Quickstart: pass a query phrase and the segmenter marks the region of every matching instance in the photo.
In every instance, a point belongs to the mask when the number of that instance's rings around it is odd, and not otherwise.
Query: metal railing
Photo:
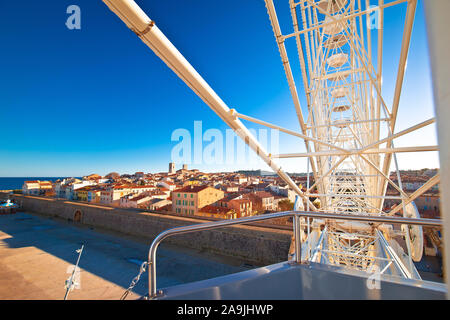
[[[156,252],[159,245],[163,240],[170,236],[183,234],[198,231],[209,230],[234,225],[238,225],[253,222],[288,217],[294,217],[293,230],[295,242],[295,263],[301,263],[300,217],[316,218],[321,219],[346,220],[379,223],[404,224],[409,225],[435,226],[442,227],[442,220],[438,219],[424,219],[382,216],[354,215],[330,213],[304,212],[299,212],[289,211],[242,218],[231,220],[226,220],[199,224],[169,229],[161,233],[155,238],[150,247],[148,256],[149,272],[149,298],[153,298],[162,294],[161,290],[158,295],[156,284]]]

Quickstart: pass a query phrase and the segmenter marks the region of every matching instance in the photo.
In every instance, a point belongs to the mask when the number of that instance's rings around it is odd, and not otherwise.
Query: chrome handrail
[[[250,222],[260,221],[293,216],[294,218],[293,228],[295,237],[295,263],[301,263],[301,258],[300,229],[298,223],[300,217],[304,217],[326,219],[360,221],[367,222],[401,224],[429,226],[442,226],[442,220],[437,219],[410,218],[379,216],[338,214],[334,213],[300,212],[288,211],[242,218],[230,220],[224,220],[168,229],[157,236],[152,243],[149,250],[148,260],[149,268],[149,298],[158,297],[156,285],[156,252],[159,245],[164,239],[170,236],[188,233],[196,231],[209,230],[234,225],[244,224]]]

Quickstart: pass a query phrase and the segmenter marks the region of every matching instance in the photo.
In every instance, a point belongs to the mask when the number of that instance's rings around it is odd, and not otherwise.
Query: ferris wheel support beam
[[[309,126],[308,129],[312,129],[329,127],[341,125],[350,125],[354,124],[371,123],[376,122],[374,123],[381,122],[386,122],[391,120],[388,118],[376,118],[378,119],[362,120],[354,121],[334,122],[327,124],[321,125]]]
[[[417,147],[400,147],[394,148],[372,149],[366,150],[362,152],[357,149],[348,150],[351,155],[368,154],[373,154],[396,153],[403,153],[426,152],[430,152],[439,151],[439,146],[419,146]],[[272,155],[272,158],[302,158],[307,157],[330,156],[339,156],[347,154],[339,151],[321,151],[323,152],[303,153],[296,153],[284,154]]]
[[[278,48],[282,60],[283,66],[288,83],[290,92],[292,97],[301,129],[303,134],[307,136],[307,130],[303,115],[299,98],[289,61],[285,45],[284,40],[278,20],[273,0],[265,0],[265,3]],[[305,61],[303,60],[303,55],[301,55],[300,60],[302,71],[302,75],[304,79],[305,90],[309,90],[308,82],[306,78],[306,72]],[[318,170],[313,158],[310,158],[309,161],[314,178],[317,179]],[[311,152],[311,147],[308,141],[304,141],[307,152]],[[302,50],[301,42],[297,45],[300,45],[299,50]],[[309,108],[310,102],[308,96],[307,101]],[[314,144],[314,148],[317,149],[317,144]]]
[[[396,200],[400,200],[404,199],[404,197],[398,196],[381,196],[367,195],[347,194],[327,193],[328,194],[312,193],[306,193],[305,195],[312,198],[317,197],[330,197],[345,198],[349,198],[366,199],[364,198],[371,199],[385,199]]]
[[[365,15],[368,15],[373,12],[378,10],[382,10],[384,9],[405,2],[410,1],[412,0],[400,0],[392,2],[385,4],[379,4],[379,6],[367,9],[366,10],[351,14],[345,16],[345,18],[337,19],[333,21],[325,23],[320,24],[320,25],[308,28],[306,28],[300,31],[297,31],[287,35],[284,35],[283,38],[286,39],[312,31],[316,30],[323,27],[331,25],[337,23],[334,21],[340,22],[357,17]],[[315,7],[315,5],[311,5],[310,7]],[[301,3],[296,3],[297,6]]]
[[[432,187],[439,183],[440,183],[440,175],[439,173],[434,176],[418,189],[411,194],[405,201],[404,204],[405,206],[410,203],[430,189]],[[400,206],[397,206],[392,210],[388,212],[388,215],[393,215],[403,209],[403,207],[399,205]]]
[[[378,32],[377,57],[378,57],[377,66],[378,70],[377,71],[377,79],[378,91],[382,94],[382,74],[383,52],[384,18],[384,8],[382,7],[384,4],[384,0],[379,0],[379,7],[381,8],[379,12],[379,18],[380,24]],[[381,103],[380,99],[377,99],[375,118],[380,118],[381,107]],[[375,130],[374,135],[375,139],[380,139],[380,126],[375,126]]]
[[[345,153],[349,153],[347,149],[341,148],[337,146],[318,139],[313,138],[297,132],[277,126],[267,122],[251,117],[236,112],[235,114],[237,118],[245,119],[245,120],[269,127],[269,128],[276,129],[283,132],[303,139],[306,141],[310,141],[327,146],[333,149],[340,150],[340,151]]]
[[[380,144],[387,142],[404,135],[424,127],[431,124],[435,122],[435,118],[433,118],[413,126],[395,134],[380,140],[365,147],[359,150],[360,154],[377,146]],[[307,193],[311,192],[314,188],[316,186],[325,178],[329,175],[344,161],[352,154],[345,153],[327,172],[317,179],[315,179],[315,183],[307,190]],[[386,176],[385,174],[382,175]],[[378,198],[381,199],[383,198]]]
[[[310,193],[314,188],[316,186],[324,179],[336,169],[342,162],[346,160],[346,158],[350,155],[347,155],[349,154],[341,156],[341,157],[328,171],[316,180],[315,181],[313,185],[308,189],[307,189],[306,193]]]
[[[394,132],[398,110],[400,99],[401,94],[403,86],[406,67],[410,45],[413,26],[417,4],[417,0],[409,0],[408,2],[406,18],[405,25],[402,42],[399,66],[397,76],[396,86],[395,87],[393,104],[391,114],[392,112],[391,132]]]
[[[378,141],[368,145],[359,150],[364,151],[365,151],[373,148],[383,143],[391,141],[399,137],[407,134],[429,125],[433,124],[436,120],[435,118],[432,118],[425,121],[410,127],[395,134],[393,134],[389,136]]]
[[[306,134],[306,125],[303,116],[300,101],[295,83],[290,65],[289,60],[284,42],[282,35],[281,30],[277,17],[274,5],[272,0],[265,0],[267,10],[272,27],[276,40],[279,51],[282,61],[285,73],[288,83],[290,92],[292,97],[301,129],[303,134]],[[305,140],[305,145],[308,152],[312,151],[311,150],[308,141]],[[313,172],[316,172],[315,165],[311,159],[311,165],[313,169]]]
[[[368,48],[368,52],[369,64],[372,64],[372,46],[371,35],[371,31],[370,27],[368,23],[366,23],[367,44]],[[370,0],[366,0],[366,7],[367,9],[370,5]],[[361,25],[362,23],[362,17],[361,15],[360,19]],[[371,94],[371,98],[373,99],[373,97]],[[363,31],[362,34],[363,36]],[[362,31],[362,28],[361,29]]]
[[[307,76],[306,71],[306,64],[304,59],[303,52],[304,52],[300,37],[298,34],[295,38],[296,38],[296,42],[300,64],[302,77],[304,85],[304,88],[308,90],[310,86],[309,85]],[[291,11],[291,15],[293,22],[293,26],[295,31],[299,31],[298,22],[295,6],[293,0],[289,0],[290,7]],[[306,95],[308,107],[309,110],[311,104],[309,95]],[[282,38],[285,39],[285,37],[281,35]]]
[[[348,41],[349,45],[359,58],[361,63],[363,64],[363,68],[369,79],[368,79],[371,83],[373,87],[376,91],[379,99],[384,108],[385,113],[392,119],[392,114],[389,110],[381,94],[380,88],[378,87],[369,70],[370,65],[367,65],[364,58],[361,54],[360,50],[357,49],[351,41]],[[333,23],[337,23],[340,19],[337,19],[326,11],[321,8],[314,3],[313,0],[305,0],[309,3],[314,7],[320,12],[330,19]],[[352,38],[348,32],[345,28],[343,31],[347,39]],[[406,0],[409,1],[417,1],[415,0]],[[359,48],[362,50],[364,48]]]
[[[406,70],[407,61],[410,45],[413,26],[417,4],[417,0],[409,0],[407,7],[407,10],[401,50],[400,59],[395,90],[394,93],[394,97],[391,115],[390,129],[390,133],[394,133],[400,98],[403,86],[404,78]],[[383,161],[383,170],[387,175],[389,172],[392,159],[392,154],[388,154]],[[380,182],[380,191],[385,192],[387,188],[386,182]],[[388,142],[387,147],[391,147],[391,142]],[[380,203],[380,209],[383,205],[383,202]]]
[[[363,155],[361,153],[360,157],[364,160],[380,174],[384,177],[385,181],[393,186],[403,197],[404,198],[408,198],[408,195],[403,191],[401,187],[398,186],[385,174],[379,168]]]

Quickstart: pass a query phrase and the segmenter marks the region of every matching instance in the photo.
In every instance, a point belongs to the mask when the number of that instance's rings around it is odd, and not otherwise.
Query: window
[[[178,192],[178,197],[180,197],[180,194]]]
[[[184,198],[188,197],[187,196],[187,194],[184,194]]]
[[[191,198],[193,198],[193,194],[191,194]]]

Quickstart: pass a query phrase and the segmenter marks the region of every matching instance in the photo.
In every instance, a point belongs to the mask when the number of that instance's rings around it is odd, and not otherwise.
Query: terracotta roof
[[[164,195],[165,197],[166,193],[161,191],[162,190],[152,190],[154,191],[150,191],[146,193],[153,196],[156,195]]]
[[[133,201],[138,201],[143,199],[149,196],[146,194],[139,194],[139,195],[132,197],[128,200]]]
[[[171,211],[172,209],[172,204],[169,204],[162,207],[156,209],[159,211]]]
[[[242,203],[246,203],[251,202],[251,200],[247,198],[243,198],[245,199],[231,199],[230,201]]]
[[[214,213],[218,214],[220,213],[225,214],[230,212],[234,210],[228,209],[230,208],[215,206],[211,205],[207,205],[199,210],[200,212],[209,213]]]
[[[246,195],[250,197],[267,198],[274,197],[273,195],[265,191],[257,191],[259,192],[249,193]]]
[[[174,190],[174,192],[180,192],[193,193],[197,193],[207,188],[211,188],[208,186],[195,186],[189,185],[191,186],[182,187],[184,188]]]

